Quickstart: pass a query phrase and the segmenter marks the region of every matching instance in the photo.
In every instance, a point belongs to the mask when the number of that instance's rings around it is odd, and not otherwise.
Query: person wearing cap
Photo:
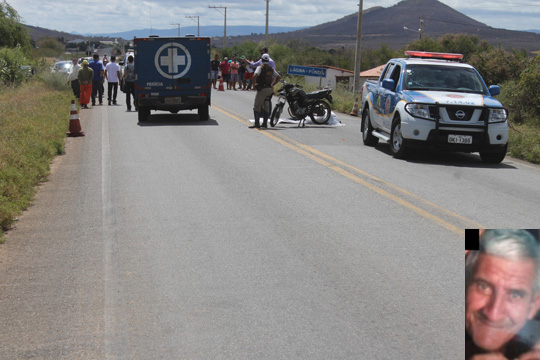
[[[78,73],[78,78],[80,86],[80,102],[81,108],[88,109],[88,104],[90,100],[92,89],[93,69],[89,67],[89,64],[87,60],[82,61],[82,67]]]
[[[272,96],[273,90],[273,86],[282,78],[277,71],[268,64],[270,58],[268,54],[263,54],[261,58],[262,63],[255,71],[253,78],[253,83],[257,91],[254,103],[254,125],[249,128],[260,128],[260,117],[263,116],[263,122],[262,127],[267,128],[267,121],[270,115],[270,101],[266,101],[266,99]]]

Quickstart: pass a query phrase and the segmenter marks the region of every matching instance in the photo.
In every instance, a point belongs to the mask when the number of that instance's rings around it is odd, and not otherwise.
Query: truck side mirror
[[[489,87],[489,91],[491,95],[491,96],[495,96],[500,94],[500,86],[496,85],[492,85]]]
[[[384,79],[382,83],[382,87],[391,91],[395,91],[395,81],[392,79]]]

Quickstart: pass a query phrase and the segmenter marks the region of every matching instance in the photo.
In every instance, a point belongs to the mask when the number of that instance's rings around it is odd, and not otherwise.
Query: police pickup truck
[[[140,122],[148,121],[151,110],[162,110],[176,113],[181,110],[188,110],[197,109],[200,120],[208,120],[209,114],[211,85],[210,72],[210,37],[158,37],[152,36],[147,38],[134,38],[135,72],[135,95],[138,105],[138,117]]]
[[[500,86],[493,85],[488,88],[479,73],[470,65],[458,62],[464,57],[459,54],[405,51],[406,58],[390,59],[378,80],[367,80],[363,85],[361,94],[362,136],[365,146],[375,146],[381,140],[389,142],[391,152],[395,158],[405,158],[411,148],[422,148],[466,152],[479,152],[481,159],[488,163],[500,163],[507,153],[508,133],[507,110],[493,96],[500,94]]]

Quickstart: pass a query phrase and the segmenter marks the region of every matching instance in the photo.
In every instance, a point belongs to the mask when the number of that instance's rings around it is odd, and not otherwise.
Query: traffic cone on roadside
[[[358,99],[357,97],[353,106],[353,108],[350,114],[350,115],[354,116],[358,116],[359,114],[358,103]]]
[[[75,100],[72,100],[71,105],[70,119],[69,130],[70,131],[66,132],[67,136],[72,137],[76,137],[85,136],[84,132],[81,131],[81,127],[78,113],[77,108],[75,104]]]
[[[221,76],[219,85],[218,90],[219,91],[225,91],[224,88],[223,83],[223,79]]]

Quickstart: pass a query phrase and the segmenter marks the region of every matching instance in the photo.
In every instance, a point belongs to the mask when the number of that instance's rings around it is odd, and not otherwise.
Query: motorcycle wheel
[[[324,101],[319,100],[315,104],[311,106],[311,111],[309,115],[314,124],[326,124],[330,118],[331,114],[331,109],[329,105],[329,104]]]
[[[278,102],[274,108],[271,115],[270,120],[270,124],[273,128],[279,122],[281,114],[282,113],[284,104],[279,104]]]

